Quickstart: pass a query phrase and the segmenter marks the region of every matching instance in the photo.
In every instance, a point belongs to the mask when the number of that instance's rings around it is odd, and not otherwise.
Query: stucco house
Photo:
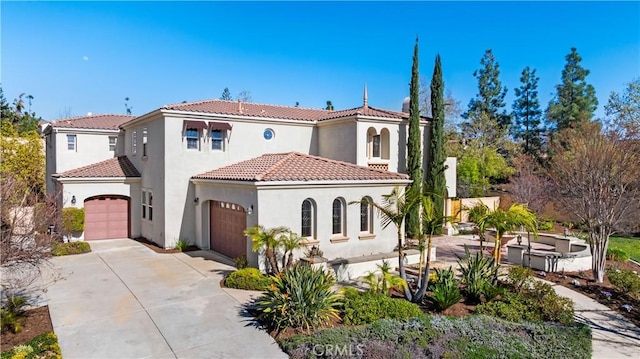
[[[143,237],[169,249],[182,238],[204,249],[210,249],[232,258],[245,254],[254,266],[259,258],[251,250],[250,240],[242,234],[242,230],[257,224],[267,227],[286,226],[306,238],[306,244],[319,246],[327,258],[343,258],[390,252],[396,245],[395,228],[383,229],[371,205],[348,205],[363,198],[378,202],[396,186],[406,186],[410,181],[404,173],[409,114],[370,107],[365,90],[362,106],[339,111],[213,100],[166,105],[141,116],[93,116],[52,122],[43,132],[47,139],[47,184],[50,191],[61,190],[64,204],[84,207],[86,212],[84,240],[129,237]],[[421,118],[422,148],[429,148],[429,118]],[[455,189],[455,163],[446,176]],[[109,118],[113,126],[97,125]]]

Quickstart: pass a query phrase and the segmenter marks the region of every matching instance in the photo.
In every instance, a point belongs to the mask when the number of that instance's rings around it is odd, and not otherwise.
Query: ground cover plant
[[[360,292],[353,288],[345,288],[343,292],[344,294],[344,303],[341,312],[343,322],[348,325],[353,325],[368,324],[383,318],[390,319],[407,319],[421,315],[422,311],[418,305],[402,299],[392,298],[384,294],[370,291],[366,292]]]
[[[35,337],[24,344],[16,346],[9,350],[3,351],[0,355],[0,359],[57,359],[62,358],[57,337],[53,332],[46,332]]]
[[[255,268],[247,267],[242,269],[239,269],[229,274],[225,280],[225,286],[231,288],[249,290],[261,291],[265,290],[272,281],[269,276],[268,277]]]
[[[84,241],[69,242],[65,243],[54,241],[56,242],[52,242],[52,246],[51,253],[54,256],[61,256],[79,254],[91,252],[91,249],[89,243]]]
[[[490,358],[590,358],[592,350],[590,328],[582,324],[575,324],[568,326],[551,323],[512,323],[500,319],[479,315],[460,318],[451,318],[443,316],[422,316],[404,321],[383,319],[364,326],[327,329],[308,334],[295,335],[279,341],[280,346],[292,358],[309,358],[324,357],[343,358],[354,356],[365,358]]]

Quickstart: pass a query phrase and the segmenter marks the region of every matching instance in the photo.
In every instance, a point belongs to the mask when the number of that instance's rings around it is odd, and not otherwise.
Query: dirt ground
[[[50,317],[48,306],[44,306],[27,311],[22,323],[23,327],[21,331],[16,334],[9,332],[3,332],[0,336],[0,351],[6,351],[11,349],[14,347],[25,343],[37,336],[44,333],[53,331],[52,323]]]

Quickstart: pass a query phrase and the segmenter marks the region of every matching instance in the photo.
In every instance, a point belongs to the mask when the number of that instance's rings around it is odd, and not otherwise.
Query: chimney
[[[238,101],[238,112],[241,113],[243,112],[242,103],[242,102],[239,98]]]

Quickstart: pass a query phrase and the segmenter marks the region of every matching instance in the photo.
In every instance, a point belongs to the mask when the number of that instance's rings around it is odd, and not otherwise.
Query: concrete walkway
[[[258,329],[255,320],[243,311],[243,306],[255,293],[220,288],[220,280],[233,268],[215,261],[212,253],[204,251],[173,254],[159,254],[132,240],[91,241],[92,253],[53,259],[54,264],[60,267],[62,278],[49,288],[46,294],[54,330],[58,337],[64,359],[83,358],[287,358],[276,343],[265,331]]]

